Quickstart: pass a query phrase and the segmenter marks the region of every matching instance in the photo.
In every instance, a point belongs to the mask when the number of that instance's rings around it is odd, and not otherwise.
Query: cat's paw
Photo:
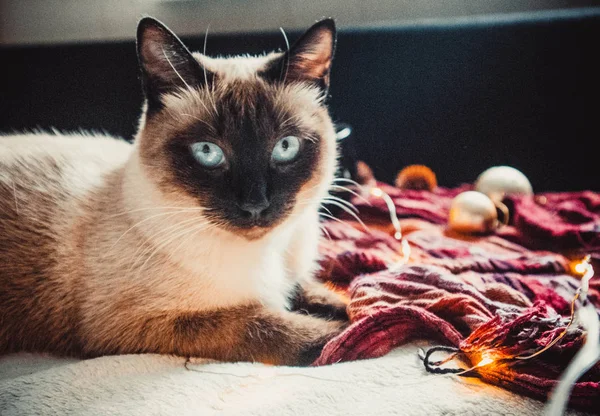
[[[334,320],[346,322],[350,320],[347,311],[346,304],[342,302],[338,303],[313,303],[297,310],[298,313],[309,315],[314,315],[319,317],[332,319]]]
[[[319,316],[319,317],[343,321],[348,321],[347,302],[341,295],[327,288],[322,284],[316,282],[312,282],[304,287],[299,288],[293,303],[293,309],[300,313]]]
[[[300,351],[297,364],[299,366],[309,366],[319,357],[325,345],[332,339],[338,335],[348,326],[347,322],[337,321],[327,321],[323,320],[324,324],[323,327],[324,333],[304,345],[303,346]]]

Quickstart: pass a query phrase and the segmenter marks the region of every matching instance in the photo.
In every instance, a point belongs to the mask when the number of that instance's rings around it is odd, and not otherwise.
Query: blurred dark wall
[[[600,189],[599,161],[595,149],[600,139],[599,115],[600,72],[596,63],[600,36],[600,9],[583,9],[572,11],[469,20],[462,19],[424,24],[342,31],[339,35],[337,53],[333,71],[330,106],[334,120],[351,124],[355,129],[359,156],[372,166],[380,179],[391,181],[399,168],[412,163],[426,164],[436,171],[440,184],[450,186],[473,181],[480,172],[493,165],[508,164],[522,170],[529,176],[536,190]],[[4,47],[0,51],[4,75],[0,79],[0,131],[55,127],[62,130],[93,129],[131,138],[134,133],[142,99],[139,86],[134,42],[36,47]],[[258,53],[283,46],[280,33],[209,36],[208,54]],[[203,38],[183,38],[193,51],[202,48]]]

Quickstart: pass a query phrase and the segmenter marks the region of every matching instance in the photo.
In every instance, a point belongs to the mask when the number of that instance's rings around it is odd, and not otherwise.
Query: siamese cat
[[[337,153],[334,127],[325,104],[337,31],[331,19],[316,22],[288,51],[256,56],[217,58],[190,52],[170,30],[154,18],[142,18],[137,29],[137,49],[145,100],[134,144],[114,138],[94,135],[28,134],[0,137],[0,353],[26,351],[85,357],[113,354],[154,353],[232,361],[255,361],[285,365],[309,365],[327,342],[345,327],[345,302],[314,280],[320,230],[318,210],[334,179]]]

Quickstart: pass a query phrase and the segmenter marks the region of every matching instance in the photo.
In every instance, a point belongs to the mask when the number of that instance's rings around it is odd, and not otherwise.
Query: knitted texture
[[[385,354],[395,347],[414,339],[427,339],[461,348],[475,366],[481,358],[481,351],[487,351],[502,356],[523,355],[542,348],[553,340],[567,325],[571,302],[580,281],[570,274],[571,269],[566,254],[600,252],[600,235],[595,231],[600,223],[600,195],[588,192],[568,194],[544,194],[544,198],[511,198],[509,202],[515,221],[496,235],[480,237],[462,237],[449,233],[444,226],[452,197],[469,188],[449,189],[437,188],[435,192],[402,190],[383,184],[377,184],[394,200],[411,252],[409,264],[402,264],[401,246],[389,225],[389,213],[380,198],[370,198],[370,204],[354,200],[362,218],[371,229],[366,231],[336,222],[325,223],[330,239],[325,238],[321,247],[321,279],[346,292],[350,300],[347,310],[352,323],[344,332],[328,343],[314,365],[323,365],[344,361],[377,357]],[[545,399],[560,375],[581,345],[585,334],[575,325],[565,337],[543,354],[534,359],[511,365],[499,363],[479,372],[484,380],[539,399]],[[595,412],[600,406],[600,365],[596,364],[574,387],[570,405]],[[589,298],[596,306],[600,307],[600,294],[597,276],[592,282]]]

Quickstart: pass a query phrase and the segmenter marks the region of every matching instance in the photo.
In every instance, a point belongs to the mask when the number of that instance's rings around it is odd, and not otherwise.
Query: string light
[[[551,393],[549,402],[545,410],[546,415],[551,416],[559,416],[564,414],[573,386],[581,376],[591,368],[600,358],[600,320],[595,307],[591,302],[587,301],[587,295],[589,287],[589,282],[594,275],[594,269],[590,262],[590,256],[588,255],[579,263],[574,266],[574,270],[578,273],[583,275],[581,279],[581,285],[576,295],[581,299],[582,306],[577,312],[577,317],[580,324],[587,333],[584,343],[562,375],[558,383]]]
[[[584,274],[586,271],[587,270],[585,262],[580,262],[576,264],[574,268],[575,271],[580,274]]]
[[[478,364],[475,366],[478,368],[486,366],[493,363],[495,360],[492,358],[486,353],[485,352],[482,356],[482,358]]]
[[[582,347],[565,371],[556,388],[551,395],[551,399],[548,405],[546,415],[557,416],[562,415],[567,404],[570,392],[574,383],[600,358],[600,344],[597,340],[600,336],[600,322],[594,306],[587,299],[590,279],[594,276],[594,271],[588,254],[584,259],[571,263],[571,269],[581,277],[581,284],[571,302],[571,313],[567,326],[551,342],[539,350],[528,355],[512,356],[498,356],[486,351],[481,352],[480,359],[476,365],[463,370],[457,369],[444,371],[453,373],[460,376],[465,375],[473,371],[485,371],[484,367],[489,366],[497,362],[507,363],[528,360],[538,356],[548,350],[567,334],[575,319],[576,312],[575,307],[577,300],[581,300],[583,306],[577,311],[577,317],[583,329],[587,331],[586,339]],[[426,367],[431,366],[439,366],[449,361],[463,352],[456,348],[454,353],[446,359],[435,363],[426,363]]]
[[[568,323],[561,333],[544,347],[537,351],[528,355],[500,357],[495,357],[487,351],[482,352],[479,362],[474,366],[465,370],[453,371],[457,375],[464,375],[474,370],[485,371],[484,367],[488,367],[498,361],[509,363],[519,361],[528,360],[538,356],[548,350],[561,340],[568,332],[575,320],[575,304],[579,298],[583,305],[578,314],[579,321],[584,329],[588,331],[588,335],[583,346],[572,362],[567,368],[551,397],[547,411],[548,415],[557,416],[563,414],[572,386],[581,375],[600,358],[600,345],[597,341],[599,324],[598,317],[594,307],[587,301],[587,295],[589,288],[589,282],[594,275],[594,270],[590,262],[590,255],[571,264],[571,269],[573,273],[581,277],[581,286],[576,292],[571,302],[571,313]],[[391,197],[380,188],[374,187],[369,191],[372,196],[382,198],[386,205],[390,215],[390,219],[395,231],[394,238],[401,242],[401,250],[403,257],[403,263],[407,263],[410,256],[410,245],[403,237],[394,202]],[[435,365],[440,365],[454,358],[461,351],[457,350],[453,355],[445,360],[435,363],[429,363]],[[585,314],[588,308],[593,312]]]
[[[408,243],[403,237],[400,223],[398,218],[395,204],[391,197],[385,192],[381,188],[373,187],[370,191],[370,195],[377,197],[382,198],[386,205],[390,216],[390,219],[395,231],[393,236],[397,240],[401,242],[401,251],[403,258],[402,262],[407,263],[409,259],[411,250]]]
[[[590,272],[590,267],[593,275],[593,269],[590,262],[591,257],[592,256],[588,255],[581,260],[575,261],[571,263],[571,268],[574,273],[580,276],[583,280],[585,275]]]

